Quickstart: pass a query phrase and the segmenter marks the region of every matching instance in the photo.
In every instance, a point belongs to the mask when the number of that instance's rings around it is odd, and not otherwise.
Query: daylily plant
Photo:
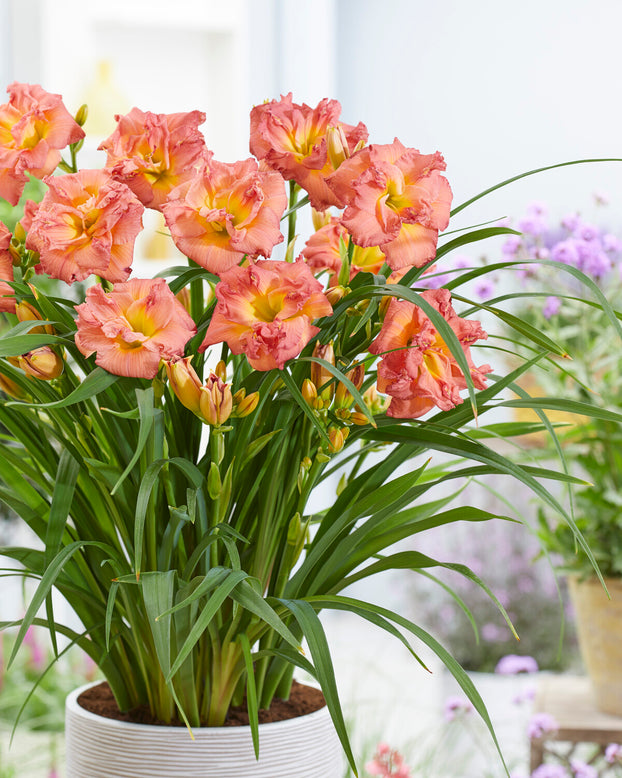
[[[440,153],[422,153],[399,142],[369,145],[366,127],[342,123],[338,101],[324,100],[315,108],[295,103],[291,94],[251,109],[250,158],[229,164],[215,160],[198,128],[205,116],[199,111],[166,115],[132,109],[100,147],[107,157],[98,171],[77,168],[87,107],[72,118],[59,97],[34,86],[14,83],[0,112],[0,195],[15,205],[29,176],[41,177],[48,188],[40,203],[24,202],[10,227],[0,224],[0,299],[5,325],[0,338],[1,499],[40,537],[42,548],[3,548],[0,553],[24,567],[17,573],[38,581],[18,632],[17,646],[33,623],[47,624],[56,651],[58,632],[81,646],[101,668],[122,710],[146,704],[161,721],[182,720],[190,727],[223,724],[230,706],[246,701],[257,748],[257,709],[288,695],[295,666],[317,677],[349,759],[353,762],[339,702],[331,659],[318,612],[326,608],[349,611],[376,624],[409,646],[407,634],[432,648],[447,665],[489,727],[487,712],[469,678],[435,639],[400,613],[340,593],[351,583],[389,569],[452,568],[489,589],[468,567],[390,548],[402,539],[447,523],[498,519],[475,506],[452,509],[452,483],[461,478],[508,475],[520,479],[573,526],[573,522],[537,477],[575,480],[559,473],[516,464],[486,444],[500,435],[499,427],[481,425],[486,412],[508,403],[501,393],[535,361],[564,349],[525,324],[519,330],[534,343],[535,357],[506,376],[493,374],[495,350],[475,316],[479,307],[460,294],[460,286],[487,269],[458,274],[445,288],[425,291],[426,276],[453,248],[512,230],[502,227],[472,229],[438,241],[449,222],[452,195]],[[131,261],[145,206],[163,213],[172,240],[189,260],[150,279],[135,276]],[[53,585],[67,598],[85,628],[79,633],[56,621],[50,593]],[[316,231],[303,246],[296,242],[296,215],[309,201]],[[338,495],[321,511],[310,497],[341,472]],[[512,318],[492,300],[485,309],[506,323]],[[504,437],[526,432],[525,423],[504,424]],[[620,334],[616,317],[602,296],[598,300]],[[435,453],[454,455],[455,462],[431,461]]]

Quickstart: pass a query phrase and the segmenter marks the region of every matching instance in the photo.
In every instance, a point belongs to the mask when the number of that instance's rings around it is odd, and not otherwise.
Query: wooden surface
[[[590,683],[587,677],[560,675],[551,675],[540,680],[536,696],[534,708],[536,712],[546,712],[553,716],[559,724],[559,729],[554,736],[555,740],[574,742],[587,742],[605,744],[622,741],[622,717],[612,716],[601,712],[596,709],[591,690]]]

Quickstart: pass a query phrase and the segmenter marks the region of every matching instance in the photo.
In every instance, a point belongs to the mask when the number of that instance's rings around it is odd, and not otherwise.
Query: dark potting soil
[[[120,711],[107,682],[103,682],[84,691],[78,698],[78,704],[88,711],[106,718],[143,724],[174,726],[185,726],[182,721],[162,722],[153,716],[146,705],[124,712]],[[287,701],[275,697],[269,709],[260,709],[259,714],[259,723],[265,723],[279,721],[298,717],[316,711],[325,705],[325,698],[320,690],[293,681],[290,697]],[[225,726],[247,726],[249,722],[246,705],[232,707],[225,722]]]

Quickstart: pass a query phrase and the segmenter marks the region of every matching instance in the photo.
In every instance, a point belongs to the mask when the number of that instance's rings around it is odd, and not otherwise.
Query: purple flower
[[[606,233],[602,238],[602,246],[605,251],[610,252],[619,252],[622,248],[622,242],[614,235],[610,233]]]
[[[454,269],[463,269],[468,268],[473,266],[474,262],[469,256],[465,255],[460,255],[454,258],[453,265]]]
[[[574,778],[598,778],[598,771],[592,766],[582,761],[575,759],[571,759],[570,766],[574,774]]]
[[[551,250],[551,259],[564,264],[577,266],[579,258],[575,240],[571,239],[567,239],[559,242],[554,245]]]
[[[502,247],[502,253],[508,257],[512,257],[516,255],[522,244],[522,240],[520,236],[516,235],[510,235],[504,243]]]
[[[475,284],[475,292],[478,297],[482,300],[487,300],[491,298],[494,292],[494,282],[490,279],[482,279]]]
[[[495,669],[496,674],[511,675],[522,673],[530,673],[538,671],[538,665],[535,659],[530,656],[522,656],[510,654],[500,659]]]
[[[544,316],[547,320],[558,313],[561,307],[561,301],[558,297],[550,296],[546,298],[545,304],[543,307],[542,312]]]
[[[581,240],[589,242],[598,239],[600,233],[598,228],[594,225],[587,223],[579,223],[573,232],[575,236]]]
[[[481,629],[481,634],[484,640],[488,642],[495,642],[503,639],[506,635],[505,631],[497,625],[489,622],[484,624]]]
[[[543,763],[531,773],[531,778],[570,778],[569,774],[562,765],[553,763]]]
[[[561,223],[564,228],[569,231],[573,231],[578,226],[580,222],[580,218],[578,212],[573,214],[569,214],[562,218]]]
[[[550,251],[547,247],[536,247],[533,253],[534,258],[544,260],[549,259],[550,255]]]
[[[534,201],[528,205],[525,212],[531,216],[540,217],[546,216],[548,213],[548,207],[544,202],[540,201]]]
[[[527,727],[527,734],[530,739],[535,739],[543,737],[544,735],[556,732],[560,728],[555,718],[551,715],[544,712],[540,712],[533,715],[529,721]]]
[[[618,744],[612,743],[607,746],[605,753],[605,759],[609,764],[613,764],[617,761],[621,761],[622,757],[622,746]]]
[[[535,216],[527,216],[518,221],[517,226],[518,230],[531,236],[541,236],[546,230],[546,224],[542,219]]]
[[[451,696],[446,699],[444,706],[444,711],[443,713],[445,720],[449,722],[455,719],[457,715],[461,713],[468,714],[473,710],[473,706],[471,704],[466,698],[459,696]]]

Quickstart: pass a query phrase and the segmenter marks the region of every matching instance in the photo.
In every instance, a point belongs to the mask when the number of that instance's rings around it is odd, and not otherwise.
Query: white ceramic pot
[[[259,725],[260,751],[259,762],[255,758],[249,726],[193,728],[194,741],[185,727],[154,726],[113,720],[88,712],[77,703],[77,697],[88,685],[70,693],[66,703],[66,778],[294,778],[341,778],[343,774],[342,749],[326,707],[298,718]]]

